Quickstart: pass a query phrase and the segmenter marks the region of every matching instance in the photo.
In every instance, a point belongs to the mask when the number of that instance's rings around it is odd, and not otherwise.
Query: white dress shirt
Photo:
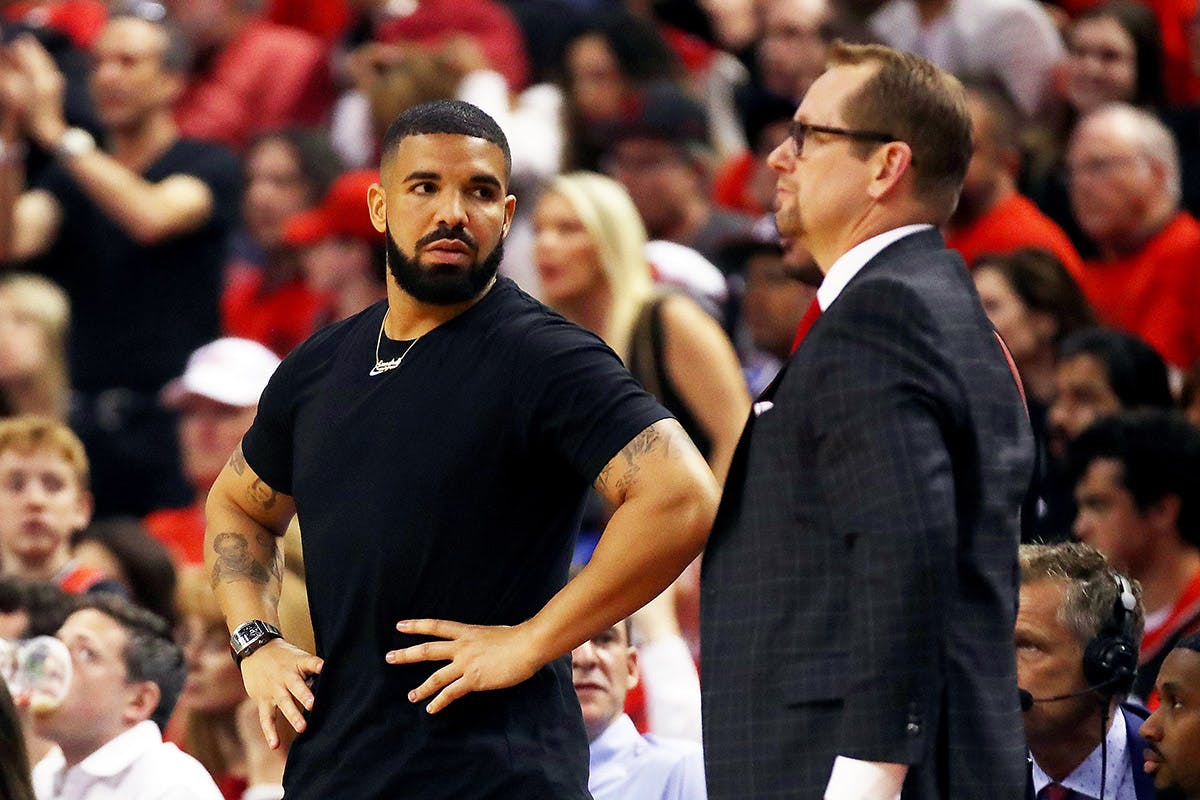
[[[707,800],[701,745],[692,742],[639,734],[632,720],[622,713],[589,745],[590,757],[588,789],[596,800]]]
[[[1118,710],[1110,724],[1105,741],[1107,749],[1107,763],[1105,773],[1104,800],[1136,800],[1136,792],[1132,774],[1132,762],[1127,747],[1127,733],[1124,715]],[[1098,745],[1083,762],[1077,767],[1059,784],[1084,798],[1099,800],[1101,794],[1102,748]],[[1047,785],[1054,782],[1042,769],[1031,755],[1032,778],[1035,796]]]
[[[55,748],[33,768],[33,782],[37,800],[222,800],[222,796],[211,776],[197,760],[181,752],[175,745],[163,742],[161,732],[153,721],[143,721],[108,742],[73,767],[68,768],[61,750]]]
[[[832,264],[817,291],[817,299],[822,312],[826,311],[849,283],[867,263],[887,247],[900,239],[917,232],[933,228],[933,225],[921,223],[902,226],[876,235],[856,245],[841,256]]]

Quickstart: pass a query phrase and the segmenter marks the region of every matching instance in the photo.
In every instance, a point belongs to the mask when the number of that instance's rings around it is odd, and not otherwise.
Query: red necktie
[[[1057,783],[1051,783],[1044,787],[1038,795],[1038,800],[1069,800],[1074,794],[1072,791]]]
[[[799,322],[792,347],[792,352],[795,352],[821,313],[821,309],[817,298],[814,297],[805,313]]]

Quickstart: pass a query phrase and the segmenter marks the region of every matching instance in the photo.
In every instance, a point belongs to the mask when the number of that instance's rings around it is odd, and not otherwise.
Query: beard
[[[390,233],[390,228],[385,226],[385,234],[388,270],[401,289],[420,302],[435,305],[453,305],[473,300],[483,293],[496,275],[503,256],[503,239],[499,241],[491,252],[483,260],[478,259],[465,270],[451,265],[424,266],[401,250]],[[417,240],[414,250],[438,240],[457,240],[475,249],[476,241],[462,226],[451,228],[442,226]]]

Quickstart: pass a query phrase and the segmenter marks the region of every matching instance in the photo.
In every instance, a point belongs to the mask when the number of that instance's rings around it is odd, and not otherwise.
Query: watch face
[[[265,627],[259,621],[250,621],[238,627],[231,638],[231,642],[235,650],[240,650],[253,642],[266,633]]]

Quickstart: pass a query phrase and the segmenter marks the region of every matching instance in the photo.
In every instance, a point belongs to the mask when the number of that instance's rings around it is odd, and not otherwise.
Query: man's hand
[[[501,689],[512,686],[531,677],[542,664],[531,645],[533,638],[525,626],[478,626],[449,621],[424,619],[400,621],[396,628],[403,633],[433,636],[440,640],[388,652],[385,659],[392,664],[406,664],[430,661],[446,661],[451,662],[435,672],[420,686],[409,693],[408,700],[415,703],[437,694],[427,707],[428,713],[436,713],[454,701],[473,691]]]
[[[65,80],[51,56],[33,36],[24,35],[17,38],[11,46],[11,52],[15,63],[29,87],[26,122],[30,136],[45,148],[52,148],[60,140],[67,127],[64,117],[63,104]]]
[[[267,744],[273,749],[279,747],[279,736],[275,726],[274,712],[277,708],[296,731],[301,733],[307,725],[303,713],[313,708],[314,696],[308,684],[310,677],[319,674],[323,665],[323,660],[277,638],[266,644],[244,659],[241,665],[244,684],[249,696],[257,706],[259,724]]]

